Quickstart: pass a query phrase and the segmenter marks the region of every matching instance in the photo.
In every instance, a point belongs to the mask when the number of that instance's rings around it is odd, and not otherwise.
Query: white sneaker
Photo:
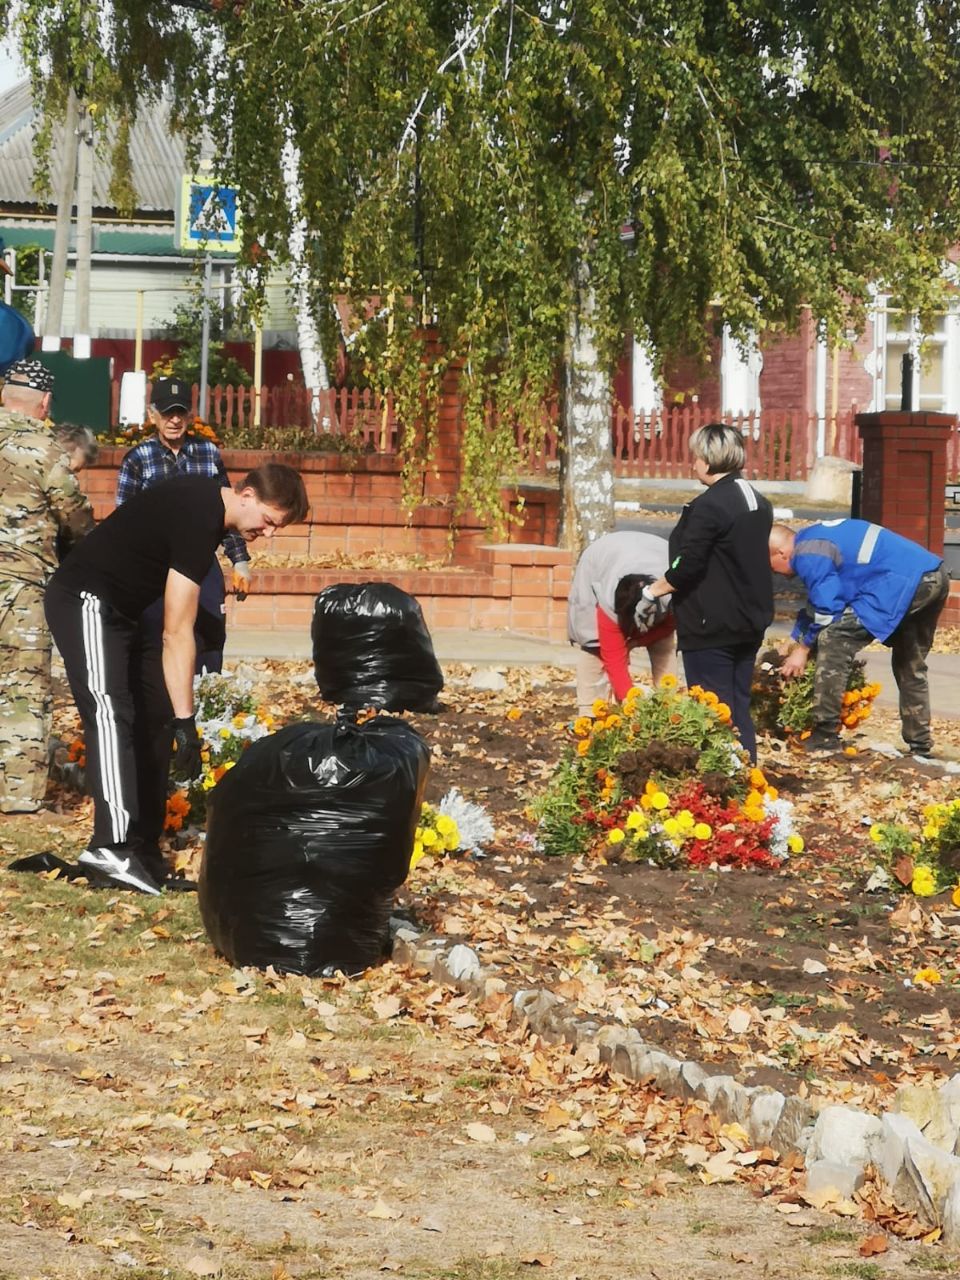
[[[161,889],[133,851],[122,854],[105,847],[83,851],[78,858],[78,865],[95,873],[87,877],[92,883],[100,886],[113,884],[128,887],[152,895],[160,895]]]

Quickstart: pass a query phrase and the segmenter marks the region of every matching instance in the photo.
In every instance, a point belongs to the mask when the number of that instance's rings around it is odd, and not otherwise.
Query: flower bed
[[[667,676],[649,696],[633,688],[625,698],[620,712],[612,712],[602,700],[594,704],[592,717],[580,717],[571,724],[572,738],[546,791],[534,806],[540,844],[547,855],[599,854],[606,860],[645,860],[661,866],[720,866],[776,868],[789,853],[801,851],[804,842],[794,829],[791,803],[780,799],[760,769],[751,768],[730,725],[730,709],[713,694],[695,686],[685,692],[677,690],[675,677]]]
[[[960,907],[960,798],[948,802],[925,805],[915,826],[896,821],[874,823],[869,829],[869,836],[881,860],[870,887],[884,887],[889,884],[898,884],[920,897],[929,897],[953,887],[953,903]]]
[[[751,697],[751,715],[757,730],[782,739],[802,739],[808,736],[813,726],[812,720],[815,667],[815,660],[811,660],[801,675],[787,679],[779,673],[783,657],[776,649],[770,649],[759,655],[754,673]],[[865,664],[858,659],[852,665],[843,699],[837,731],[852,730],[869,718],[873,702],[881,690],[881,685],[865,681]]]

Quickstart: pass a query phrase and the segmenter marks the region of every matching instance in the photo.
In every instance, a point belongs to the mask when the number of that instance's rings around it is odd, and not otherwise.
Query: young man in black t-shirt
[[[67,557],[51,579],[45,595],[45,615],[62,658],[84,728],[88,781],[94,801],[94,835],[79,860],[93,882],[122,885],[157,894],[165,876],[158,842],[163,828],[171,747],[177,774],[187,779],[200,775],[200,744],[193,708],[194,630],[201,584],[225,531],[236,531],[248,542],[306,517],[307,500],[301,477],[289,467],[271,463],[249,473],[234,489],[221,488],[220,479],[184,475],[166,480],[119,507]],[[164,612],[162,645],[138,624],[144,609],[162,597]]]

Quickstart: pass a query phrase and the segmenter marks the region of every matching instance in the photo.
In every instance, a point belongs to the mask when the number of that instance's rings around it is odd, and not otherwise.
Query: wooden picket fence
[[[677,478],[691,474],[687,441],[692,431],[709,421],[724,421],[741,429],[747,446],[746,476],[755,480],[805,481],[816,458],[819,423],[816,416],[793,410],[766,410],[750,415],[729,415],[696,405],[688,405],[635,416],[621,406],[614,407],[611,424],[611,448],[618,477]],[[207,418],[228,445],[232,433],[241,429],[252,448],[256,443],[255,412],[259,394],[261,429],[287,429],[348,437],[368,451],[391,455],[398,451],[398,428],[391,396],[384,398],[370,389],[336,388],[314,393],[290,382],[275,386],[253,387],[217,386],[209,388]],[[537,475],[557,469],[561,439],[557,403],[544,406],[543,430],[536,442],[518,426],[515,437],[525,473]],[[825,424],[824,453],[862,463],[862,445],[854,420],[858,406],[853,406]],[[947,474],[952,481],[960,480],[960,432],[953,430],[948,446]],[[118,421],[119,382],[113,384],[114,423]],[[200,387],[193,385],[193,408],[197,413]]]
[[[745,474],[751,480],[805,481],[816,458],[819,424],[816,416],[784,409],[747,415],[724,414],[698,405],[691,405],[634,416],[620,405],[614,408],[610,441],[618,477],[680,478],[690,476],[691,462],[688,445],[690,434],[704,424],[721,421],[737,427],[745,438],[747,456]],[[533,473],[546,471],[558,465],[560,436],[555,407],[548,413],[542,447],[535,446],[529,435],[518,432],[518,445],[526,468]],[[855,406],[825,427],[825,451],[859,464],[862,459],[862,445],[854,421],[857,410]]]

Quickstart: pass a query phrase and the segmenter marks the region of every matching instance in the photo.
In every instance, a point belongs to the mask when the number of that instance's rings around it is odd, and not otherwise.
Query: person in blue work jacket
[[[839,749],[838,727],[841,705],[853,661],[860,649],[877,639],[891,648],[892,668],[899,691],[899,707],[903,737],[911,754],[927,757],[933,749],[926,659],[949,591],[949,577],[942,559],[922,546],[879,525],[855,518],[816,523],[797,532],[780,523],[773,524],[769,541],[770,565],[775,572],[799,577],[807,589],[808,603],[799,613],[791,637],[793,644],[780,669],[789,678],[803,673],[813,647],[817,648],[814,680],[813,729],[805,744],[808,751],[827,753]]]

